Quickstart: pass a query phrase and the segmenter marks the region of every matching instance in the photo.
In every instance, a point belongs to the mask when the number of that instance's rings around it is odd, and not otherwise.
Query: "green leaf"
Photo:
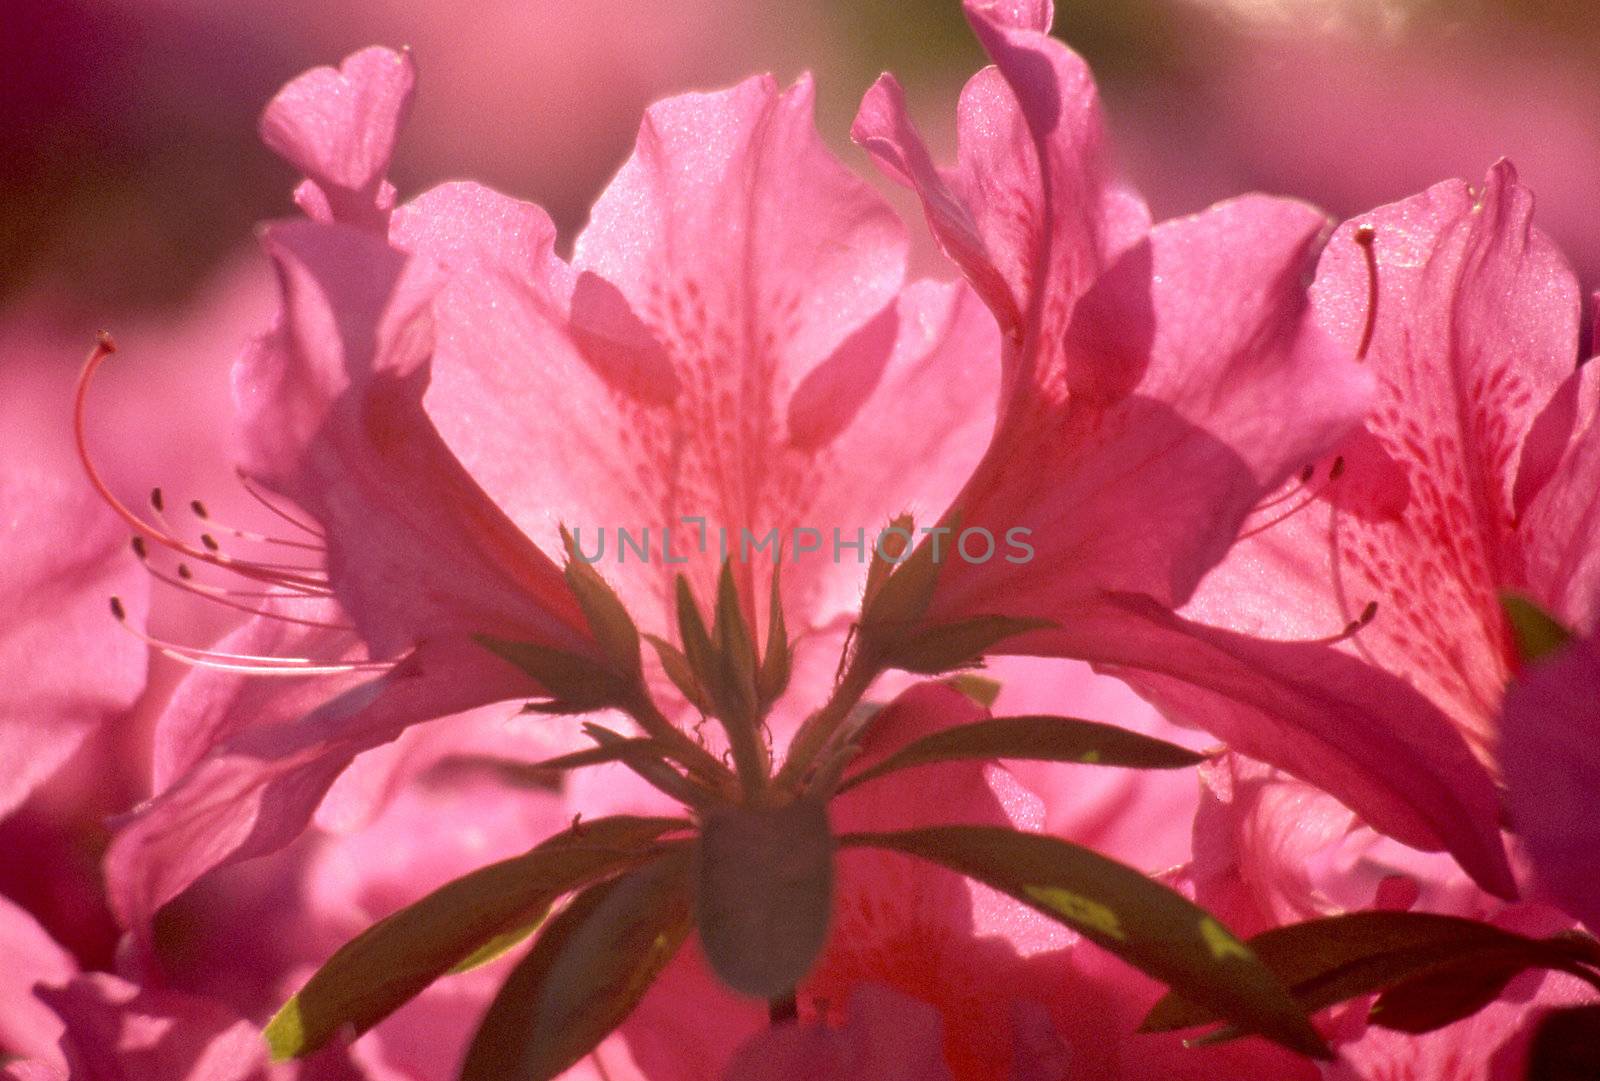
[[[589,887],[549,921],[527,956],[517,965],[488,1011],[470,1047],[460,1076],[462,1081],[550,1081],[584,1057],[629,1015],[691,930],[692,859],[686,846],[677,846],[667,854],[623,876]]]
[[[1600,1076],[1600,1005],[1587,1005],[1553,1010],[1539,1021],[1530,1045],[1526,1081],[1591,1081]]]
[[[1567,644],[1573,636],[1572,632],[1530,598],[1511,592],[1502,592],[1499,597],[1501,606],[1510,626],[1518,658],[1526,664],[1548,658]]]
[[[774,565],[771,581],[766,649],[757,678],[758,693],[762,712],[785,693],[791,676],[791,646],[788,640],[780,594],[779,565]]]
[[[531,711],[574,714],[591,712],[618,704],[626,698],[627,689],[616,673],[604,663],[579,655],[536,644],[478,635],[475,641],[532,677],[552,697],[550,702],[530,705]]]
[[[883,547],[897,563],[885,558],[878,552],[878,546],[874,544],[872,557],[869,563],[864,590],[862,609],[863,613],[872,609],[882,588],[899,564],[907,561],[902,558],[906,546],[899,534],[889,531],[899,531],[914,539],[914,517],[908,513],[904,513],[891,520],[885,531]]]
[[[1056,626],[1051,620],[1018,618],[994,615],[982,615],[918,631],[908,637],[896,640],[882,649],[887,664],[915,673],[935,675],[974,663],[982,654],[1001,642],[1026,632]]]
[[[537,920],[563,893],[638,863],[650,853],[661,836],[691,826],[683,819],[618,816],[575,825],[521,856],[491,864],[451,882],[377,923],[339,949],[269,1023],[264,1033],[274,1057],[281,1060],[314,1052],[348,1024],[357,1034],[367,1030],[499,936]]]
[[[715,713],[728,699],[728,691],[723,685],[718,654],[687,579],[681,574],[676,577],[676,603],[680,637],[683,643],[683,653],[698,684]]]
[[[1581,972],[1584,947],[1559,938],[1536,940],[1470,919],[1429,913],[1366,911],[1312,920],[1266,931],[1248,940],[1251,948],[1291,989],[1307,1013],[1438,972],[1443,966],[1483,964],[1492,976],[1516,957],[1523,968],[1538,966]],[[1156,1004],[1141,1026],[1143,1031],[1167,1031],[1220,1021],[1219,1010],[1171,994]]]
[[[936,560],[933,553],[934,534],[930,534],[896,565],[883,559],[874,545],[874,554],[868,577],[868,596],[863,605],[861,632],[865,642],[890,644],[899,636],[915,629],[931,603],[943,559]],[[946,519],[950,533],[944,537],[944,557],[948,557],[951,541],[957,529],[954,514]],[[911,529],[910,516],[903,516],[891,522],[891,528]],[[880,582],[875,583],[873,577],[875,570]]]
[[[725,682],[739,695],[739,707],[749,715],[755,712],[756,695],[755,682],[759,662],[753,633],[743,613],[730,559],[724,561],[719,574],[712,637],[713,643],[720,656]]]
[[[697,851],[697,924],[708,961],[720,977],[737,991],[767,1000],[791,992],[810,969],[825,944],[832,906],[834,842],[822,800],[805,796],[777,808],[721,806],[704,815]]]
[[[1012,759],[1084,763],[1134,768],[1173,769],[1193,766],[1205,760],[1205,756],[1164,741],[1103,723],[1057,716],[1031,715],[997,718],[951,727],[918,739],[844,782],[841,792],[888,773],[920,765],[964,759]]]
[[[449,970],[451,975],[467,972],[493,962],[528,939],[542,927],[548,914],[546,910],[533,919],[498,934],[486,941],[468,956]]]
[[[1368,1013],[1369,1024],[1411,1034],[1430,1032],[1468,1017],[1497,1000],[1509,982],[1528,967],[1526,956],[1489,951],[1466,959],[1435,966],[1390,987],[1377,998]]]
[[[560,530],[567,557],[564,574],[605,657],[620,675],[637,676],[641,670],[641,653],[639,632],[619,597],[593,566],[581,557],[571,536],[563,525]]]
[[[652,645],[660,659],[666,674],[691,705],[703,714],[713,713],[713,707],[697,680],[693,667],[684,653],[671,643],[655,635],[646,633],[644,637]]]
[[[599,745],[541,761],[534,768],[549,770],[564,770],[636,759],[642,755],[660,760],[661,756],[658,743],[647,737],[632,738],[622,737],[617,740],[604,742]]]
[[[1214,917],[1173,890],[1128,867],[1089,850],[1052,837],[987,826],[949,826],[901,832],[852,834],[839,838],[840,845],[881,847],[929,860],[987,884],[1074,928],[1086,937],[1191,999],[1202,1001],[1239,1026],[1305,1054],[1326,1058],[1332,1055],[1280,979]]]

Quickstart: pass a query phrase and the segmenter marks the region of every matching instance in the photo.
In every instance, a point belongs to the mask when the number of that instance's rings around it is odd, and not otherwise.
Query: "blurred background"
[[[547,206],[568,236],[630,146],[641,108],[667,92],[724,85],[756,70],[817,73],[823,133],[841,147],[857,100],[878,70],[897,70],[934,141],[947,141],[953,93],[981,61],[954,0],[483,0],[468,7],[442,0],[0,0],[0,308],[98,325],[190,303],[248,242],[251,222],[288,212],[293,177],[255,139],[254,118],[277,86],[300,71],[370,43],[413,46],[422,76],[417,103],[395,170],[403,194],[451,177],[471,177]],[[1248,188],[1303,196],[1344,217],[1454,174],[1476,179],[1498,155],[1512,156],[1540,198],[1540,217],[1585,272],[1596,270],[1600,199],[1600,84],[1591,71],[1600,7],[1574,0],[1064,0],[1054,31],[1086,56],[1099,76],[1123,167],[1164,217]]]
[[[295,176],[258,143],[255,118],[283,81],[366,44],[411,45],[420,71],[419,95],[392,174],[406,197],[448,178],[473,178],[547,207],[570,243],[595,195],[628,153],[644,106],[669,92],[727,85],[755,71],[817,74],[821,131],[862,175],[872,172],[846,135],[860,95],[882,69],[898,72],[929,141],[949,152],[956,91],[983,61],[953,0],[481,0],[473,4],[431,0],[0,0],[0,446],[7,463],[78,476],[70,435],[72,380],[97,328],[113,329],[123,349],[94,390],[89,441],[112,485],[131,503],[163,484],[174,507],[196,496],[238,525],[264,524],[231,475],[229,369],[242,341],[265,326],[275,305],[266,267],[251,238],[254,222],[291,213]],[[1600,80],[1592,76],[1600,4],[1502,0],[1059,0],[1055,33],[1088,57],[1098,76],[1120,165],[1163,218],[1251,188],[1303,197],[1344,218],[1455,175],[1476,181],[1497,157],[1510,155],[1539,199],[1538,220],[1557,237],[1591,287],[1600,276]],[[88,967],[108,967],[117,938],[96,884],[108,818],[148,794],[148,731],[182,669],[158,659],[149,692],[133,715],[89,740],[71,768],[0,826],[0,852],[53,852],[49,874],[25,860],[0,860],[0,893],[23,904]],[[193,644],[208,642],[239,615],[170,591],[152,611],[153,633]],[[917,270],[954,276],[925,242]]]

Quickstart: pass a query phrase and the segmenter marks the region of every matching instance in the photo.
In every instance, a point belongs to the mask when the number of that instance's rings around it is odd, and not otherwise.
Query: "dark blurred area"
[[[0,311],[20,303],[96,324],[182,301],[249,237],[252,222],[288,212],[293,176],[257,142],[254,119],[277,86],[300,71],[370,43],[413,46],[422,76],[416,108],[395,169],[402,192],[417,192],[442,179],[468,176],[545,205],[568,236],[630,146],[642,107],[671,91],[724,85],[757,70],[817,72],[823,134],[842,149],[856,100],[880,69],[898,72],[935,143],[949,146],[955,89],[983,61],[954,0],[669,0],[488,0],[471,8],[412,0],[286,0],[266,6],[226,0],[0,0]],[[1511,155],[1540,199],[1540,217],[1586,274],[1596,269],[1596,205],[1600,205],[1600,84],[1587,74],[1600,17],[1594,4],[1375,0],[1072,0],[1059,4],[1055,32],[1088,58],[1100,81],[1121,162],[1161,216],[1188,211],[1242,189],[1300,195],[1343,217],[1453,175],[1476,179],[1498,155]]]

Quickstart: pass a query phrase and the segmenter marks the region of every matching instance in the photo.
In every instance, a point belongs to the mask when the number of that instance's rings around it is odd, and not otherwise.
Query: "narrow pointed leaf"
[[[825,944],[832,906],[834,843],[822,801],[804,797],[780,808],[720,807],[705,816],[697,849],[697,924],[709,963],[726,983],[745,994],[768,999],[791,992],[809,971]]]
[[[780,594],[779,569],[775,564],[772,573],[766,649],[758,675],[758,693],[763,711],[780,697],[787,688],[791,675],[791,647],[788,640]]]
[[[730,560],[725,560],[719,574],[712,638],[715,646],[722,655],[725,669],[736,679],[735,689],[747,693],[753,703],[755,677],[758,661],[754,634],[744,615]]]
[[[603,726],[591,722],[584,725],[585,733],[604,747],[618,751],[616,759],[672,799],[691,807],[700,807],[705,803],[707,794],[655,752],[654,748],[643,748],[633,741]]]
[[[698,685],[713,706],[713,710],[728,699],[727,689],[723,687],[717,653],[687,579],[680,575],[676,578],[676,606],[683,651]]]
[[[606,743],[544,760],[536,764],[536,768],[550,770],[565,770],[632,759],[644,755],[660,759],[661,755],[656,741],[646,737],[633,738],[619,737],[619,741]]]
[[[275,1058],[282,1060],[316,1051],[348,1024],[358,1034],[372,1027],[499,935],[536,920],[564,893],[634,865],[647,857],[661,836],[690,827],[686,820],[619,816],[577,824],[523,855],[492,864],[446,884],[415,903],[383,919],[339,949],[269,1023],[264,1033]]]
[[[1512,979],[1527,969],[1526,957],[1501,955],[1498,959],[1483,954],[1464,962],[1446,963],[1390,987],[1377,998],[1368,1013],[1369,1024],[1415,1035],[1430,1032],[1471,1016],[1498,999]]]
[[[1327,1048],[1283,982],[1217,919],[1176,892],[1133,869],[1084,848],[1047,836],[985,826],[949,826],[901,832],[845,835],[840,845],[865,845],[897,851],[945,866],[1005,893],[1070,926],[1099,945],[1190,998],[1205,1002],[1235,1024],[1307,1055],[1331,1057]]]
[[[882,548],[892,558],[886,559],[875,544],[868,569],[864,590],[862,609],[863,614],[873,610],[878,595],[885,583],[900,564],[907,561],[902,557],[910,543],[904,538],[914,538],[914,518],[908,513],[893,518],[886,529]]]
[[[1107,724],[1073,718],[1040,715],[993,718],[945,729],[919,739],[845,781],[841,792],[888,773],[920,765],[964,759],[1014,759],[1095,764],[1133,768],[1172,769],[1193,766],[1205,760],[1205,756],[1167,742]]]
[[[641,652],[639,632],[619,597],[594,567],[580,556],[573,538],[563,525],[561,535],[568,554],[564,574],[603,653],[619,674],[633,676],[641,671]]]
[[[665,673],[692,706],[704,714],[712,713],[712,706],[698,682],[693,668],[685,654],[669,642],[657,636],[648,633],[643,636],[649,641],[660,659]]]
[[[893,666],[915,673],[934,675],[972,664],[985,652],[1004,641],[1026,632],[1054,626],[1053,621],[992,615],[980,615],[949,624],[923,630],[893,643],[883,651],[887,662]]]
[[[469,1048],[460,1081],[548,1081],[569,1069],[626,1019],[691,930],[692,858],[684,845],[623,876],[589,887],[548,922],[529,954],[517,965],[491,1006]]]
[[[568,713],[573,714],[591,712],[617,704],[625,698],[625,690],[614,671],[601,662],[579,655],[535,644],[481,635],[475,638],[483,646],[529,675],[541,685],[551,697],[551,702],[532,704],[529,708],[535,712]]]
[[[1497,972],[1513,957],[1522,959],[1522,967],[1545,967],[1579,971],[1585,948],[1560,937],[1544,940],[1528,938],[1485,923],[1454,916],[1412,912],[1366,911],[1322,918],[1268,930],[1248,940],[1251,948],[1291,989],[1308,1014],[1359,996],[1384,990],[1451,965],[1471,966],[1477,963]],[[1159,1001],[1140,1026],[1145,1031],[1167,1031],[1215,1022],[1222,1019],[1214,1007],[1172,994]]]

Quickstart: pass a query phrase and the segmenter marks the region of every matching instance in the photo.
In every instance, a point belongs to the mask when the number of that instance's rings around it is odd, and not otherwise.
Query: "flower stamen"
[[[299,657],[282,657],[236,653],[183,645],[158,638],[138,628],[128,621],[125,607],[119,597],[111,596],[110,609],[117,622],[125,631],[165,656],[189,666],[257,675],[275,675],[298,676],[344,674],[359,672],[381,672],[391,670],[398,662],[377,660],[338,662]]]

